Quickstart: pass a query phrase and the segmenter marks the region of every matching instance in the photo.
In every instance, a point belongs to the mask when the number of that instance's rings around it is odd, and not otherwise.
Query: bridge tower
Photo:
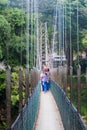
[[[40,57],[40,59],[39,59],[41,68],[41,70],[44,64],[50,65],[49,64],[49,54],[48,41],[49,43],[48,38],[47,25],[47,23],[42,23],[40,27],[40,46],[39,51],[40,55],[39,53]]]

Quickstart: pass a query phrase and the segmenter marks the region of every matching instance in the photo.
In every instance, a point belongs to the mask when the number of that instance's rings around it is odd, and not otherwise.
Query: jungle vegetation
[[[12,111],[13,111],[12,115],[13,115],[15,111],[17,116],[18,112],[18,73],[18,69],[21,64],[24,67],[26,67],[26,1],[14,0],[0,0],[0,62],[4,62],[5,65],[10,65],[12,69],[12,78],[13,78],[12,82],[12,94],[11,98],[12,104]],[[48,24],[48,29],[49,45],[51,49],[52,38],[53,30],[53,22],[54,12],[56,4],[56,0],[39,0],[39,6],[38,11],[39,19],[39,23],[42,23],[47,22]],[[79,0],[79,46],[80,54],[84,53],[83,52],[87,53],[87,0]],[[6,128],[6,120],[5,122],[6,113],[5,109],[6,105],[6,101],[5,90],[6,92],[5,86],[6,88],[5,81],[5,72],[0,70],[0,111],[2,108],[2,113],[0,113],[0,128],[1,130]],[[77,41],[76,43],[77,35],[77,29],[76,31],[77,25],[77,13],[76,0],[72,0],[74,1],[71,1],[71,21],[72,19],[71,25],[72,35],[71,33],[72,41],[72,46],[73,58],[74,56],[78,57],[77,46]],[[70,24],[69,4],[68,0],[65,0],[67,7],[67,29],[66,33],[67,37],[67,48],[66,53],[67,57],[69,56],[70,50],[69,51],[70,46],[69,44],[70,40],[69,36],[70,32],[69,24]],[[29,51],[32,51],[30,58],[29,64],[31,69],[33,66],[33,50],[32,49],[34,45],[33,43],[31,49],[31,44],[29,44]],[[80,62],[80,63],[82,67],[83,75],[84,75],[85,70],[83,70],[87,67],[87,63],[85,59],[81,59]],[[73,60],[74,72],[75,75],[76,73],[77,58],[74,62]],[[83,115],[87,115],[87,110],[86,112],[87,107],[86,105],[82,105],[84,106],[83,111]],[[83,94],[83,98],[87,99],[87,93],[84,89],[82,92]],[[30,18],[31,18],[31,22],[29,26],[29,27],[33,26],[34,23],[32,17],[33,19],[33,13]],[[29,37],[33,39],[34,38],[33,34],[29,33]],[[86,104],[87,100],[83,102]],[[68,62],[70,59],[68,57]],[[30,29],[30,33],[31,31],[31,27]],[[75,90],[74,90],[75,92],[77,91]],[[16,70],[15,72],[13,71]],[[14,86],[15,84],[15,87],[13,87]],[[75,103],[76,105],[76,100]],[[22,57],[22,61],[21,59]],[[16,95],[16,99],[15,97]],[[84,111],[85,109],[85,113]]]

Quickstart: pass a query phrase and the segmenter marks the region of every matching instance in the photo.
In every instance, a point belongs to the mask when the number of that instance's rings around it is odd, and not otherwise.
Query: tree
[[[26,49],[25,51],[26,45],[26,40],[25,31],[26,31],[25,27],[26,25],[25,14],[24,10],[19,9],[15,8],[8,8],[10,9],[5,9],[3,12],[3,16],[4,14],[5,18],[9,24],[10,28],[10,31],[8,30],[10,34],[9,40],[8,51],[8,60],[10,65],[15,64],[19,64],[20,62],[20,57],[22,56],[20,56],[23,51],[24,56],[23,54],[24,64],[25,62],[25,56],[26,52],[25,54]],[[7,38],[6,40],[3,36],[4,41],[7,43]],[[7,34],[8,36],[8,33]]]
[[[3,15],[0,15],[0,49],[2,50],[0,50],[4,58],[5,56],[6,58],[7,53],[5,52],[7,52],[7,48],[10,37],[10,34],[11,30],[10,25]]]
[[[9,4],[9,0],[0,0],[0,10],[5,9]]]

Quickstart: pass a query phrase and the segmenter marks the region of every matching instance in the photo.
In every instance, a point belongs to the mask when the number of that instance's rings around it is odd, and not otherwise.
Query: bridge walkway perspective
[[[60,113],[58,109],[57,105],[52,94],[50,90],[46,92],[41,91],[40,98],[40,103],[39,107],[38,114],[35,124],[35,126],[34,130],[64,130],[64,129],[61,118]]]

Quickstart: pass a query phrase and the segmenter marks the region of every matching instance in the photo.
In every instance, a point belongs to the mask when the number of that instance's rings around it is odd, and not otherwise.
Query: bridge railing
[[[65,130],[87,130],[87,127],[84,123],[80,115],[77,111],[77,110],[71,103],[68,98],[67,98],[65,93],[61,87],[53,81],[51,81],[51,90],[56,102],[60,112],[62,119],[64,127]]]
[[[7,107],[6,116],[7,124],[6,122],[7,127],[6,125],[6,130],[11,130],[9,129],[15,130],[13,129],[18,130],[27,130],[28,127],[30,130],[32,130],[29,128],[32,128],[34,121],[36,116],[34,115],[36,115],[38,106],[39,98],[40,89],[39,84],[38,85],[40,71],[39,71],[35,68],[34,68],[31,70],[28,69],[30,68],[27,68],[23,70],[22,66],[19,70],[19,73],[16,87],[17,87],[19,99],[19,111],[17,108],[17,112],[18,110],[20,114],[18,116],[16,120],[13,124],[12,126],[11,122],[12,123],[11,121],[13,117],[11,117],[11,86],[13,89],[13,87],[15,88],[11,81],[12,81],[11,78],[12,78],[11,75],[11,67],[9,66],[7,66],[6,71],[6,104],[7,102],[6,107]],[[32,116],[34,118],[31,118],[31,113],[33,113]],[[28,122],[28,117],[29,119],[29,123]],[[30,125],[28,126],[26,125],[28,124]],[[16,74],[18,72],[17,70]],[[16,96],[17,96],[17,95],[13,95]]]
[[[18,116],[16,120],[11,127],[11,130],[32,130],[34,125],[35,120],[38,110],[39,103],[40,89],[40,83],[38,83],[38,84],[34,90],[31,95],[28,99],[20,114]]]

